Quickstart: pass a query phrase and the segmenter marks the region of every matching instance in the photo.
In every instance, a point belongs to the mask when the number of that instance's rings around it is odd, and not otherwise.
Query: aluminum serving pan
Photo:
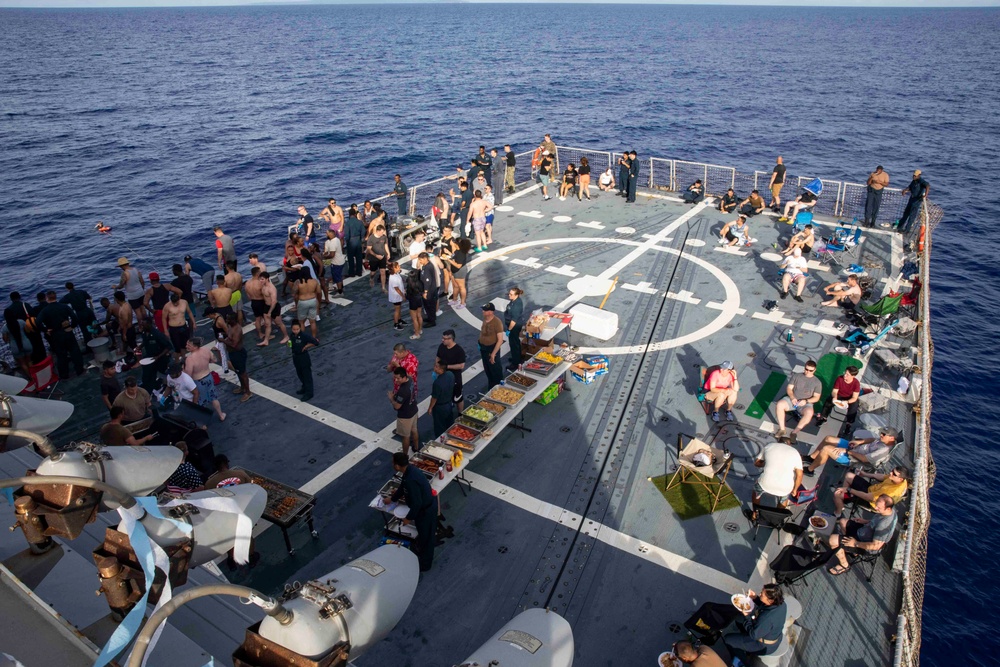
[[[525,392],[518,388],[507,385],[493,387],[485,397],[491,400],[502,404],[511,407],[515,406],[524,399]]]

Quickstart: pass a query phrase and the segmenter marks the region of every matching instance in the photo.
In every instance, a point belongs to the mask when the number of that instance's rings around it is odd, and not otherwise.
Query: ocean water
[[[71,280],[98,295],[110,294],[117,256],[128,255],[143,269],[167,269],[185,254],[213,255],[212,225],[220,223],[235,237],[239,251],[278,256],[283,230],[303,202],[316,213],[330,195],[343,203],[389,193],[392,173],[401,172],[409,186],[448,173],[482,143],[528,150],[548,131],[557,143],[732,165],[743,171],[770,169],[775,155],[783,155],[790,172],[860,182],[875,164],[883,164],[899,187],[914,168],[921,167],[947,217],[935,234],[932,283],[935,344],[933,446],[937,464],[924,622],[924,664],[941,664],[959,654],[971,665],[994,664],[998,646],[990,619],[999,591],[988,554],[1000,550],[996,478],[1000,466],[991,369],[997,359],[998,266],[992,246],[1000,199],[995,173],[1000,157],[1000,46],[1000,10],[887,10],[745,7],[437,4],[140,10],[0,10],[5,49],[0,64],[0,290],[30,293]],[[114,227],[110,237],[92,231],[97,219]]]

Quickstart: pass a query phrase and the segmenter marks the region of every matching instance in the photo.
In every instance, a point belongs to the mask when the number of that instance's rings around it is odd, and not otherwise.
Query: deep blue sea
[[[237,238],[238,251],[279,255],[281,234],[302,201],[317,211],[329,195],[345,203],[389,192],[394,171],[411,185],[449,172],[481,143],[528,150],[548,131],[558,143],[733,165],[744,171],[770,169],[775,155],[783,155],[791,173],[862,182],[874,164],[884,164],[898,188],[916,166],[922,169],[947,217],[935,234],[932,286],[935,342],[933,444],[937,464],[924,625],[924,664],[997,664],[994,612],[1000,594],[990,555],[1000,551],[995,371],[997,348],[1000,274],[993,246],[1000,203],[997,170],[1000,163],[1000,11],[658,6],[432,4],[132,10],[0,10],[4,49],[0,62],[0,290],[32,293],[71,279],[98,295],[118,278],[114,258],[128,254],[143,268],[166,268],[187,253],[212,254],[212,224],[220,223]],[[92,229],[98,219],[114,227],[110,237],[99,237]]]

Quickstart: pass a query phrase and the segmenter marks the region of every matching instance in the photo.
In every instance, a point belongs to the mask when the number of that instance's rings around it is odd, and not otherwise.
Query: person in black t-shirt
[[[102,365],[102,376],[100,382],[100,386],[101,398],[106,408],[110,411],[115,399],[121,392],[121,385],[117,377],[116,364],[109,360],[105,360]]]
[[[516,156],[512,150],[510,145],[506,144],[504,147],[506,164],[505,177],[505,187],[508,193],[515,193],[515,178]]]
[[[313,235],[314,221],[313,217],[308,213],[306,207],[302,205],[300,205],[297,210],[300,217],[297,222],[298,227],[301,231],[300,232],[307,243]]]
[[[732,212],[737,207],[738,202],[733,188],[729,188],[726,193],[719,201],[719,210],[726,213]]]
[[[589,189],[591,177],[591,170],[588,158],[584,157],[581,157],[578,172],[579,177],[578,182],[579,186],[577,194],[579,202],[584,196],[590,201]]]
[[[786,167],[784,166],[782,156],[776,157],[776,164],[773,170],[769,185],[772,196],[772,202],[768,205],[772,210],[780,210],[780,195],[785,179]]]
[[[170,284],[181,291],[181,298],[185,300],[188,304],[194,304],[193,285],[193,280],[190,275],[185,275],[182,264],[174,264],[172,267],[172,272],[175,277]]]
[[[446,369],[452,372],[455,378],[454,391],[454,402],[459,412],[464,409],[463,390],[463,380],[462,373],[466,365],[466,354],[463,348],[456,343],[456,332],[452,329],[447,329],[442,334],[442,342],[439,346],[436,353],[436,360],[442,363]]]
[[[404,455],[408,455],[411,444],[416,452],[420,447],[419,434],[417,429],[418,413],[418,406],[415,399],[413,382],[408,377],[406,369],[398,365],[393,371],[394,378],[397,384],[395,391],[391,390],[387,392],[391,404],[396,411],[397,420],[396,431],[402,438],[402,451]]]

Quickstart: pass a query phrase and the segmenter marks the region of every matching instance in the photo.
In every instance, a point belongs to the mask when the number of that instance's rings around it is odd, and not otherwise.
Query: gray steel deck
[[[443,329],[454,327],[474,366],[465,372],[467,394],[486,388],[476,352],[478,304],[506,294],[507,285],[517,283],[530,307],[566,309],[575,301],[598,306],[604,295],[597,280],[573,296],[568,282],[589,276],[619,280],[605,307],[620,316],[620,331],[607,343],[572,334],[572,343],[611,354],[611,371],[591,385],[569,382],[569,390],[550,405],[525,407],[527,434],[505,431],[468,467],[473,489],[466,497],[453,485],[442,496],[443,511],[456,536],[437,549],[434,570],[424,575],[408,615],[386,640],[357,661],[357,665],[456,665],[520,609],[548,605],[573,624],[579,665],[648,665],[679,636],[678,625],[704,601],[724,599],[749,581],[759,585],[758,566],[778,553],[777,537],[762,531],[755,541],[739,508],[681,522],[647,478],[673,469],[677,434],[695,435],[727,446],[737,456],[729,483],[743,503],[749,503],[755,453],[770,440],[773,412],[756,421],[737,411],[738,423],[714,426],[697,403],[698,366],[733,359],[741,376],[741,402],[747,405],[773,369],[786,371],[833,350],[835,337],[822,320],[836,320],[837,310],[819,307],[819,294],[839,269],[812,272],[804,304],[779,300],[780,313],[766,312],[761,303],[777,297],[773,243],[791,230],[768,215],[751,220],[755,246],[734,252],[719,251],[715,238],[726,216],[707,206],[690,207],[660,194],[642,193],[635,205],[595,190],[594,202],[546,201],[533,188],[519,193],[495,218],[496,246],[470,271],[468,311],[448,309],[412,348],[420,360],[420,398],[429,396],[431,363]],[[250,377],[268,388],[241,405],[222,386],[227,422],[209,426],[214,444],[234,462],[317,494],[316,540],[303,527],[292,532],[296,556],[286,554],[279,530],[267,529],[257,541],[265,560],[241,582],[277,593],[286,581],[316,577],[376,546],[383,520],[366,505],[390,474],[393,413],[384,395],[390,381],[384,369],[394,343],[407,342],[410,331],[395,332],[383,293],[362,280],[347,286],[349,305],[324,308],[320,325],[322,347],[312,353],[317,395],[309,406],[299,406],[294,396],[297,385],[286,347],[255,348],[250,334]],[[796,663],[811,667],[888,664],[900,586],[886,555],[870,585],[857,569],[837,579],[819,571],[794,593],[804,606]],[[245,620],[231,604],[194,605],[187,621],[174,624],[227,665]],[[78,407],[74,420],[55,435],[64,441],[94,434],[103,419],[95,378],[59,385]],[[867,232],[862,255],[876,279],[895,276],[902,250],[889,232]],[[890,399],[889,422],[912,432],[909,404]],[[802,451],[839,426],[835,420],[799,439]],[[71,546],[86,555],[104,527],[100,524]],[[866,368],[863,383],[883,386],[895,380]],[[16,473],[26,454],[4,456],[3,472]],[[817,480],[823,489],[844,470],[831,467]],[[782,334],[791,325],[796,343],[786,344]],[[216,630],[207,633],[197,619],[211,619]],[[835,220],[819,218],[829,232]],[[818,502],[828,510],[829,491]]]

